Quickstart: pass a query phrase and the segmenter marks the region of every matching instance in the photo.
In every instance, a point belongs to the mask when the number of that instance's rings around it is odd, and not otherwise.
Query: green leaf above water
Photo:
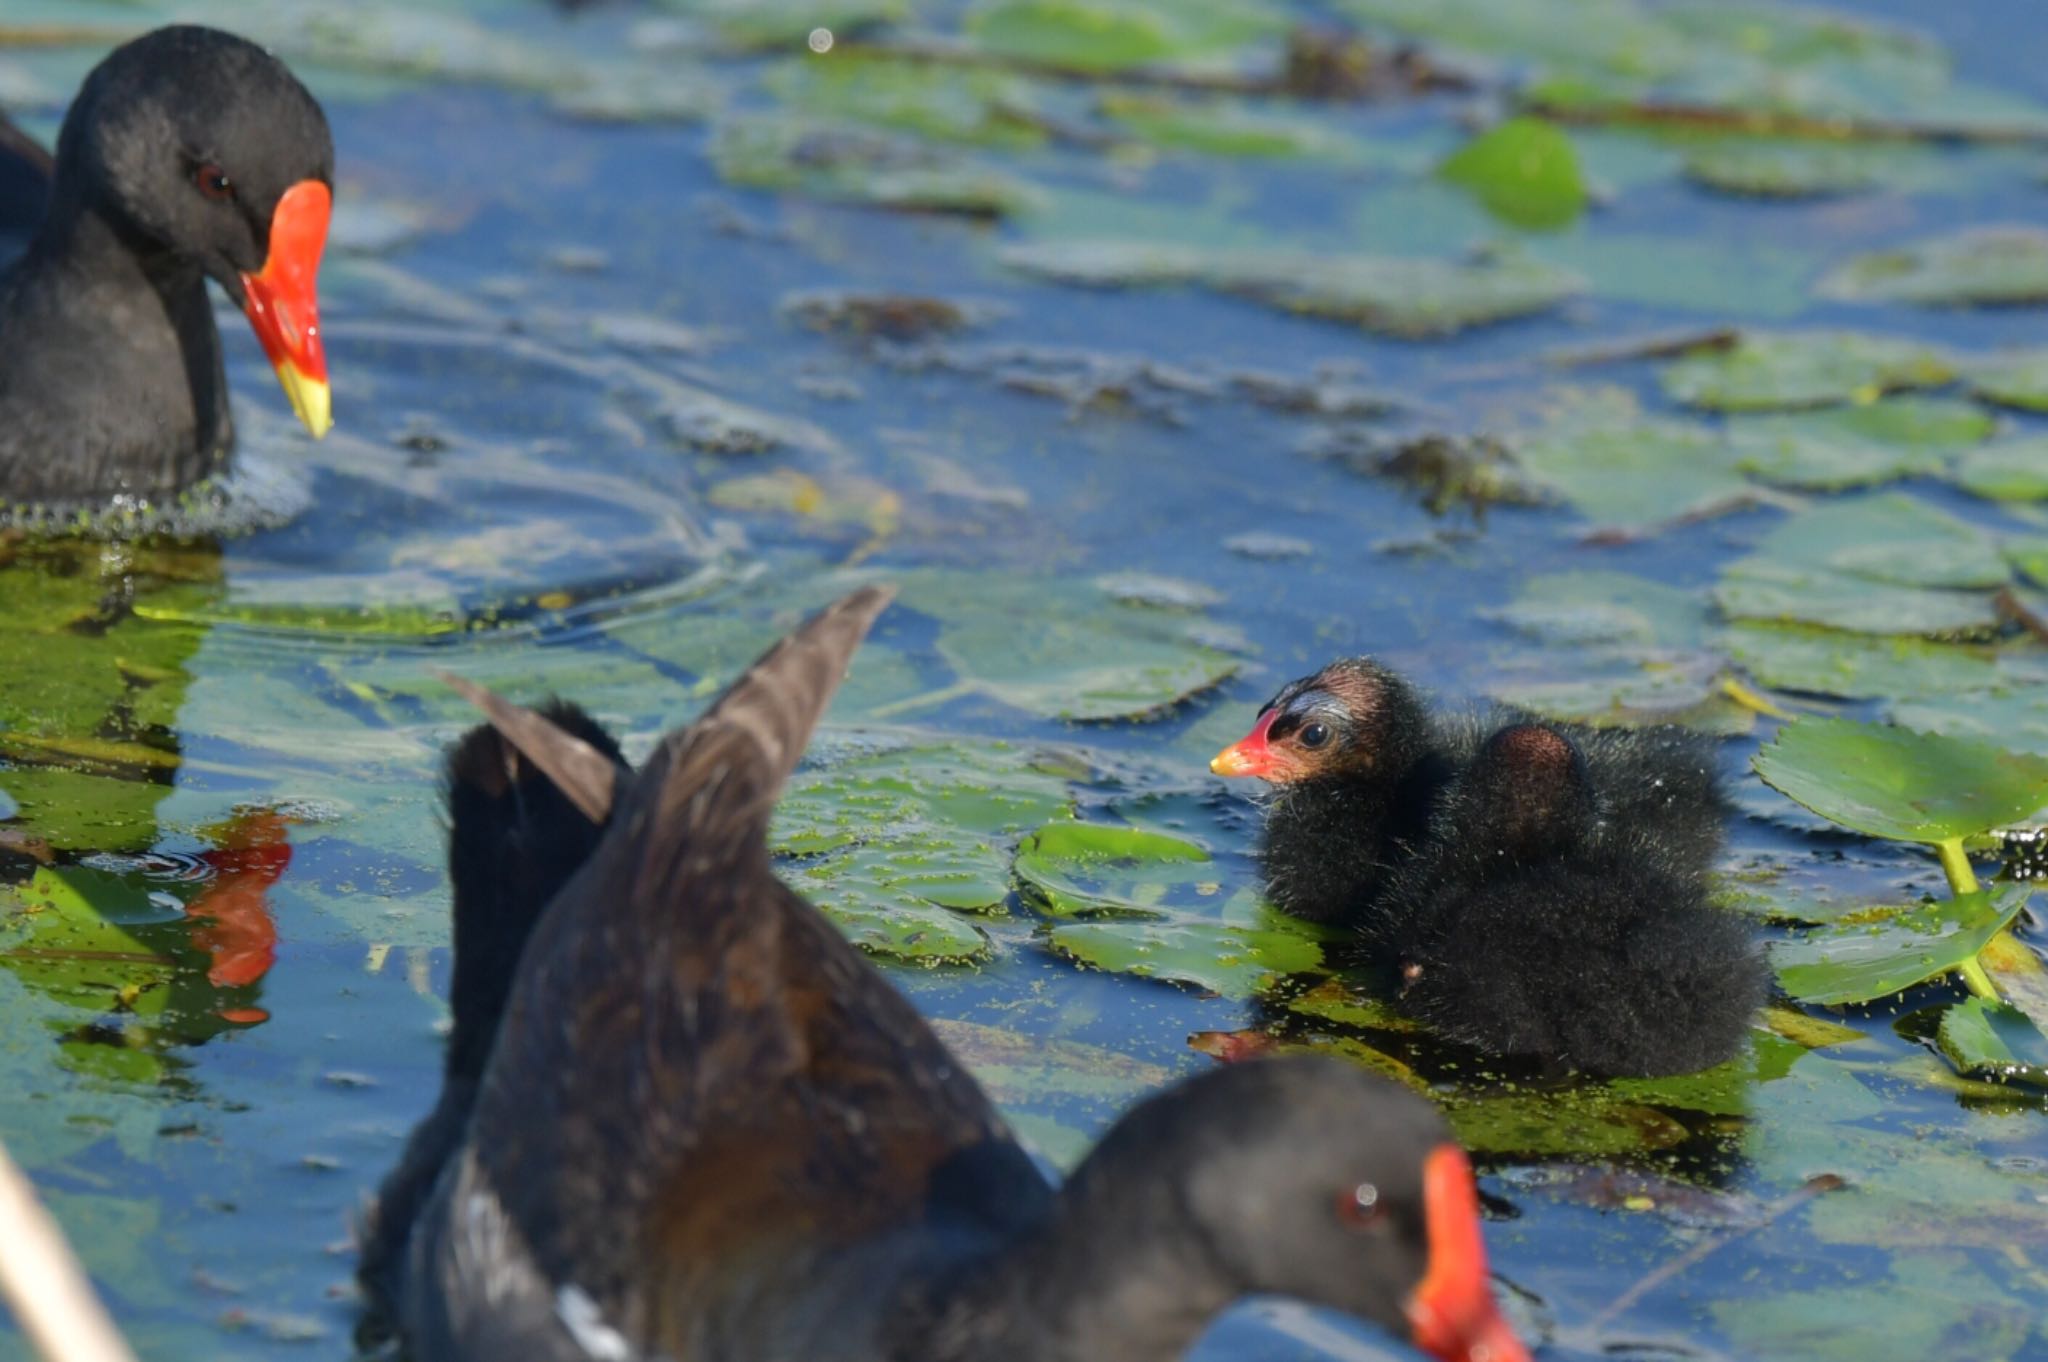
[[[1185,917],[1170,920],[1066,923],[1053,927],[1045,938],[1052,951],[1091,968],[1191,986],[1229,998],[1246,998],[1285,975],[1313,970],[1323,964],[1322,946],[1275,913],[1266,927],[1242,926]]]
[[[1740,468],[1774,483],[1815,490],[1837,490],[1941,471],[1947,457],[1982,442],[1996,428],[1996,420],[1971,402],[1901,395],[1862,405],[1731,418],[1725,430]]]
[[[1584,175],[1572,141],[1559,127],[1539,118],[1518,116],[1490,129],[1447,158],[1438,169],[1439,176],[1472,192],[1493,215],[1513,225],[1535,229],[1554,229],[1568,225],[1582,213],[1588,196]]]
[[[2019,821],[2048,804],[2048,758],[2012,753],[1990,744],[1841,719],[1808,719],[1789,725],[1753,758],[1752,765],[1766,783],[1822,817],[1870,836],[1934,844],[1972,836]]]
[[[1940,386],[1955,378],[1953,362],[1940,351],[1921,342],[1866,333],[1841,331],[1744,332],[1734,346],[1691,354],[1667,366],[1659,376],[1665,392],[1675,401],[1695,406],[1733,411],[1797,408],[1870,400],[1893,389]]]
[[[2048,301],[2048,231],[2029,227],[1976,227],[1937,237],[1911,246],[1857,256],[1823,277],[1815,289],[1823,297],[1848,301],[1913,303],[1927,305],[2016,304]]]
[[[1962,1074],[1992,1081],[2019,1083],[2038,1088],[2048,1087],[2048,1039],[2015,1007],[1974,996],[1944,1009],[1936,1038],[1941,1051]]]
[[[1180,894],[1220,892],[1207,850],[1180,838],[1133,827],[1069,821],[1050,824],[1023,838],[1011,868],[1030,899],[1050,915],[1062,918],[1104,916],[1157,916]]]
[[[1973,451],[1959,462],[1956,472],[1956,483],[1976,495],[2000,500],[2033,501],[2048,499],[2048,436],[2029,436],[2000,441]]]
[[[1781,985],[1793,996],[1811,1003],[1836,1005],[1872,1002],[1969,965],[1986,944],[2024,908],[2031,892],[2027,885],[2006,885],[1912,908],[1901,908],[1875,921],[1860,920],[1817,930],[1773,946],[1771,957]]]

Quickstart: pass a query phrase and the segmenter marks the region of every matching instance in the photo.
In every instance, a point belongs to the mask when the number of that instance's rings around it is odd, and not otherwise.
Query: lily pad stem
[[[1958,972],[1971,993],[1979,997],[1995,1002],[2003,1001],[2002,995],[1977,958],[1973,956],[1960,964]]]
[[[1936,843],[1936,849],[1943,869],[1948,879],[1953,893],[1959,896],[1979,892],[1980,886],[1963,847],[1962,838],[1951,838]]]

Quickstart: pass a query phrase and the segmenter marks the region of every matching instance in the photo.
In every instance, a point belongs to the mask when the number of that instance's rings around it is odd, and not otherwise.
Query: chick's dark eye
[[[1336,1212],[1339,1222],[1352,1229],[1367,1229],[1379,1223],[1384,1215],[1384,1208],[1376,1186],[1369,1182],[1362,1182],[1339,1193],[1336,1199]]]
[[[1331,735],[1327,726],[1320,722],[1310,722],[1301,728],[1298,735],[1298,741],[1304,747],[1314,749],[1325,745]]]
[[[234,183],[221,167],[210,162],[201,164],[193,170],[193,179],[200,192],[210,199],[225,200],[234,195]]]

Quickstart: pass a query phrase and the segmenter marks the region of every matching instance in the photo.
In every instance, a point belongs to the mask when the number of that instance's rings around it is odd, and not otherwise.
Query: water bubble
[[[833,33],[829,28],[817,27],[810,31],[806,39],[807,45],[812,52],[821,55],[831,52],[835,41]]]

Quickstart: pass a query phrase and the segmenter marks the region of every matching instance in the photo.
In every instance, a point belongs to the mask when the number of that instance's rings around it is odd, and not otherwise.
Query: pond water
[[[1479,1156],[1494,1263],[1519,1323],[1553,1357],[2048,1358],[2048,1123],[2031,1089],[1959,1077],[1929,1038],[1950,983],[1834,1010],[1785,1000],[1747,1057],[1694,1083],[1547,1082],[1429,1041],[1342,972],[1343,954],[1256,904],[1252,804],[1204,769],[1277,685],[1341,653],[1372,651],[1457,705],[1509,697],[1559,714],[1679,718],[1718,730],[1741,808],[1726,862],[1774,942],[1796,918],[1942,891],[1931,856],[1835,831],[1757,781],[1747,762],[1778,724],[1730,696],[1732,678],[1776,708],[1900,719],[2048,751],[2039,640],[1931,644],[1870,627],[1868,611],[1987,610],[1994,581],[1858,578],[1834,615],[1812,605],[1838,577],[1794,579],[1795,606],[1746,612],[1731,563],[1903,523],[1869,499],[1905,495],[1921,530],[2008,553],[2015,601],[2038,604],[2048,453],[1984,498],[1974,447],[2039,428],[2020,397],[1964,362],[2041,336],[2038,307],[1930,308],[1837,276],[1861,255],[2042,215],[2048,33],[2025,0],[1853,7],[1927,25],[1928,43],[1800,26],[1804,11],[1607,4],[911,3],[589,5],[572,16],[513,0],[355,6],[12,0],[0,16],[0,101],[48,136],[75,81],[119,34],[177,14],[275,42],[327,105],[339,150],[341,221],[322,281],[338,429],[317,446],[298,433],[242,326],[225,326],[244,451],[213,539],[13,539],[0,548],[0,1093],[0,1138],[34,1173],[144,1357],[246,1359],[352,1356],[351,1218],[437,1090],[449,963],[436,760],[471,716],[429,673],[447,667],[523,698],[574,695],[645,749],[809,607],[874,576],[905,587],[860,659],[782,818],[789,874],[874,952],[1050,1162],[1068,1165],[1135,1095],[1245,1045],[1326,1048],[1432,1087]],[[1488,116],[1562,73],[1628,103],[1678,90],[1697,117],[1675,130],[1604,115],[1568,128],[1594,201],[1536,229],[1432,172]],[[1325,33],[1391,23],[1471,80],[1364,101],[1202,91],[1272,67],[1293,20]],[[1821,417],[1719,416],[1757,376],[1711,351],[1588,359],[1587,348],[1735,326],[1754,336],[1825,326],[1941,348],[1916,380],[1832,337],[1770,361],[1766,387],[1812,382]],[[1201,1358],[1355,1358],[1400,1350],[1338,1317],[1254,1302],[1219,1323]],[[1036,827],[1070,817],[1173,833],[1210,860],[1076,866],[1012,853]],[[1794,146],[1764,170],[1837,191],[1766,198],[1712,187],[1760,169],[1719,120],[1836,117],[1830,130],[1963,134]],[[1977,298],[2048,299],[2048,245],[1957,246]],[[946,61],[878,66],[872,52],[938,44]],[[1106,70],[1122,44],[1175,79]],[[1947,389],[1923,408],[1876,391],[1923,381]],[[1843,410],[1913,430],[1830,428]],[[1863,506],[1846,531],[1800,519]],[[1107,14],[1081,49],[1064,27]]]

